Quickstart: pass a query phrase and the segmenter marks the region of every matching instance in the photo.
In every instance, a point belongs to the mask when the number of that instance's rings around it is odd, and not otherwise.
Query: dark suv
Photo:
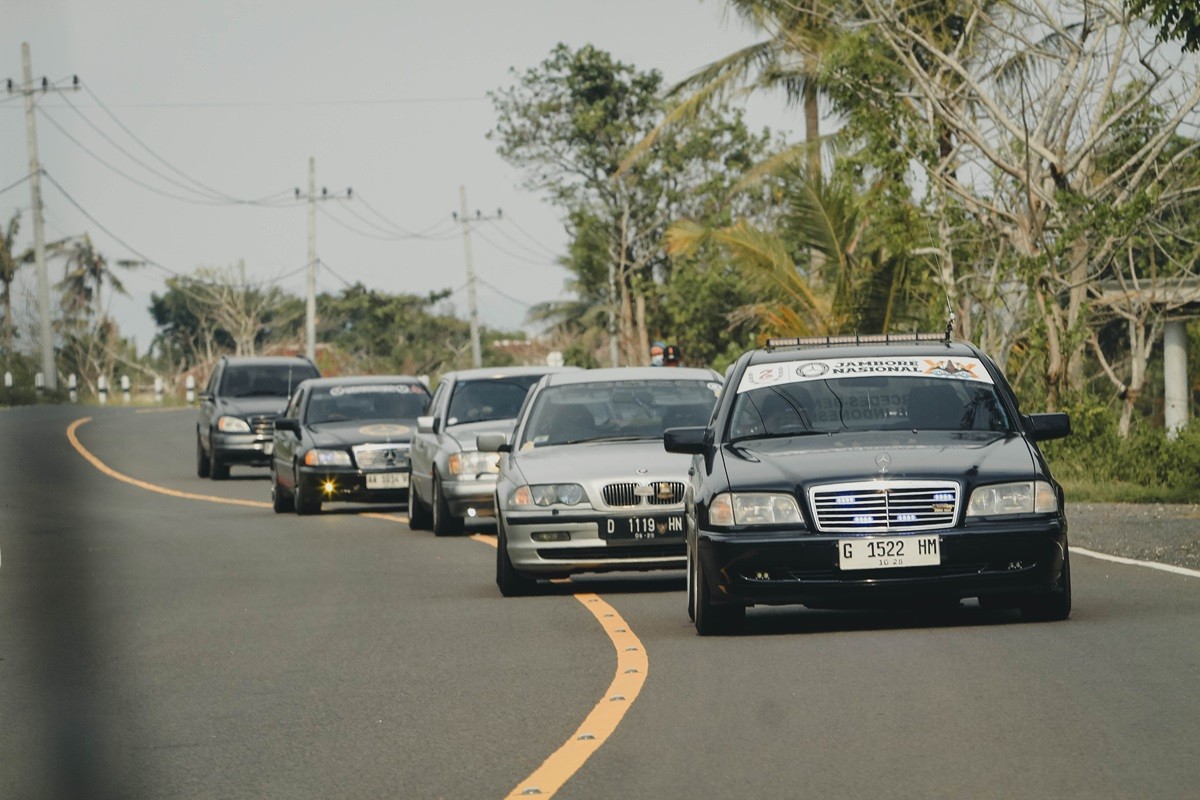
[[[321,376],[312,361],[302,357],[226,357],[220,359],[200,397],[200,411],[196,426],[196,468],[198,477],[220,480],[228,478],[230,465],[269,466],[273,445],[274,419],[281,414],[294,388],[303,380]]]

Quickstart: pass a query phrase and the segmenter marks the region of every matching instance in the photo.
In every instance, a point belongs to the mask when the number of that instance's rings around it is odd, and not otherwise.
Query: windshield
[[[974,431],[1009,431],[1012,424],[991,382],[915,375],[873,376],[794,381],[759,387],[742,386],[735,399],[729,433],[730,440],[846,431],[925,430]]]
[[[540,374],[525,375],[460,381],[455,385],[447,416],[447,426],[492,420],[511,419],[516,417],[530,387],[541,378]]]
[[[227,368],[222,378],[220,393],[228,397],[243,397],[268,396],[289,397],[297,385],[304,380],[320,376],[314,367],[304,364],[273,364],[271,365],[257,365],[231,366]]]
[[[540,392],[529,412],[518,447],[525,448],[593,441],[635,439],[661,439],[666,428],[707,425],[721,384],[714,381],[684,380],[608,381],[547,388]]]
[[[414,419],[426,411],[430,397],[423,385],[401,383],[321,387],[313,389],[305,416],[305,423],[314,424],[345,421]]]

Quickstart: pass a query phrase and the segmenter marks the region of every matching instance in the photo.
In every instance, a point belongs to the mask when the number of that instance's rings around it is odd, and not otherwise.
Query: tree
[[[17,210],[10,220],[0,239],[0,286],[2,286],[2,297],[0,297],[4,315],[4,328],[3,341],[7,351],[12,352],[15,340],[15,325],[11,292],[18,271],[21,267],[34,261],[34,254],[31,248],[18,253],[14,250],[20,226],[21,213]]]
[[[1134,15],[1146,15],[1152,24],[1158,27],[1158,41],[1183,41],[1182,48],[1185,52],[1196,52],[1200,47],[1200,8],[1188,0],[1127,0],[1129,12]]]
[[[933,248],[946,270],[944,286],[971,289],[988,263],[957,263],[959,236],[952,225],[960,221],[1002,238],[1007,256],[990,286],[1025,285],[1044,354],[1043,371],[1048,404],[1053,408],[1065,394],[1082,390],[1089,326],[1087,299],[1090,285],[1111,270],[1133,229],[1101,225],[1104,219],[1129,221],[1138,215],[1129,212],[1147,203],[1159,211],[1181,202],[1200,186],[1180,186],[1174,181],[1181,166],[1194,156],[1195,142],[1163,158],[1181,127],[1194,124],[1200,88],[1195,64],[1181,61],[1142,34],[1116,3],[1063,1],[1052,8],[1027,0],[1005,3],[976,0],[949,1],[935,11],[894,0],[861,0],[874,24],[864,29],[891,68],[878,72],[907,87],[906,92],[875,91],[868,74],[858,81],[863,113],[883,114],[900,135],[897,140],[905,156],[920,168],[934,201],[926,210],[938,228]],[[1145,104],[1157,105],[1163,112],[1140,146],[1103,170],[1099,164],[1102,148],[1116,127]],[[990,308],[977,297],[967,310],[988,314]],[[993,249],[976,249],[975,256],[990,259]]]
[[[614,363],[647,363],[651,327],[671,321],[667,315],[656,317],[655,302],[671,278],[672,265],[663,246],[663,234],[673,218],[724,205],[730,182],[764,149],[769,135],[750,136],[740,116],[723,107],[703,115],[691,129],[659,137],[634,164],[620,168],[634,144],[644,139],[662,118],[661,75],[656,71],[642,72],[589,45],[575,51],[560,44],[542,64],[519,75],[516,86],[491,93],[499,121],[489,136],[498,141],[498,150],[505,159],[526,171],[528,188],[547,192],[552,202],[563,208],[573,243],[564,264],[577,275],[573,285],[580,293],[580,304],[536,309],[534,313],[545,320],[559,313],[564,325],[575,325],[604,308],[611,345],[608,360]]]

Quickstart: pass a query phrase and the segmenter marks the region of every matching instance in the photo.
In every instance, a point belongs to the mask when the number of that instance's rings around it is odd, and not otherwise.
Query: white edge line
[[[1190,577],[1200,578],[1200,571],[1174,565],[1140,560],[1106,554],[1070,545],[1071,552],[1098,559],[1126,565],[1140,566]]]

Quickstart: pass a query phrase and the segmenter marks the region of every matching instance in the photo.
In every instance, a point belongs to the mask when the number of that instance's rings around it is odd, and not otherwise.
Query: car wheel
[[[207,456],[204,451],[199,434],[197,434],[196,443],[196,472],[198,477],[203,478],[208,478],[210,474],[210,463]]]
[[[290,498],[280,484],[276,473],[272,469],[272,503],[274,512],[278,514],[287,512],[294,509],[294,505]]]
[[[438,536],[447,536],[461,533],[464,529],[464,520],[451,514],[446,501],[440,479],[435,471],[432,482],[432,526],[434,534]]]
[[[297,475],[294,480],[294,486],[292,494],[293,504],[296,515],[311,515],[320,513],[322,504],[319,497],[311,498],[308,497],[308,492],[304,491],[303,484]]]
[[[537,587],[537,581],[518,572],[513,566],[507,550],[507,540],[501,517],[497,514],[497,539],[496,582],[503,596],[508,597],[525,596],[533,593]]]
[[[1027,596],[1020,604],[1022,618],[1031,621],[1056,621],[1068,619],[1072,608],[1072,597],[1070,573],[1069,551],[1065,551],[1062,570],[1052,589],[1048,592]]]
[[[738,605],[713,605],[710,593],[699,557],[693,557],[691,570],[695,596],[694,605],[694,623],[698,634],[702,636],[718,635],[736,632],[745,620],[745,607]]]
[[[408,524],[410,530],[428,530],[431,525],[431,514],[429,506],[422,502],[416,489],[411,472],[410,473],[408,501]]]
[[[213,480],[225,480],[229,478],[230,472],[230,466],[223,461],[218,456],[214,447],[209,456],[209,477]]]

